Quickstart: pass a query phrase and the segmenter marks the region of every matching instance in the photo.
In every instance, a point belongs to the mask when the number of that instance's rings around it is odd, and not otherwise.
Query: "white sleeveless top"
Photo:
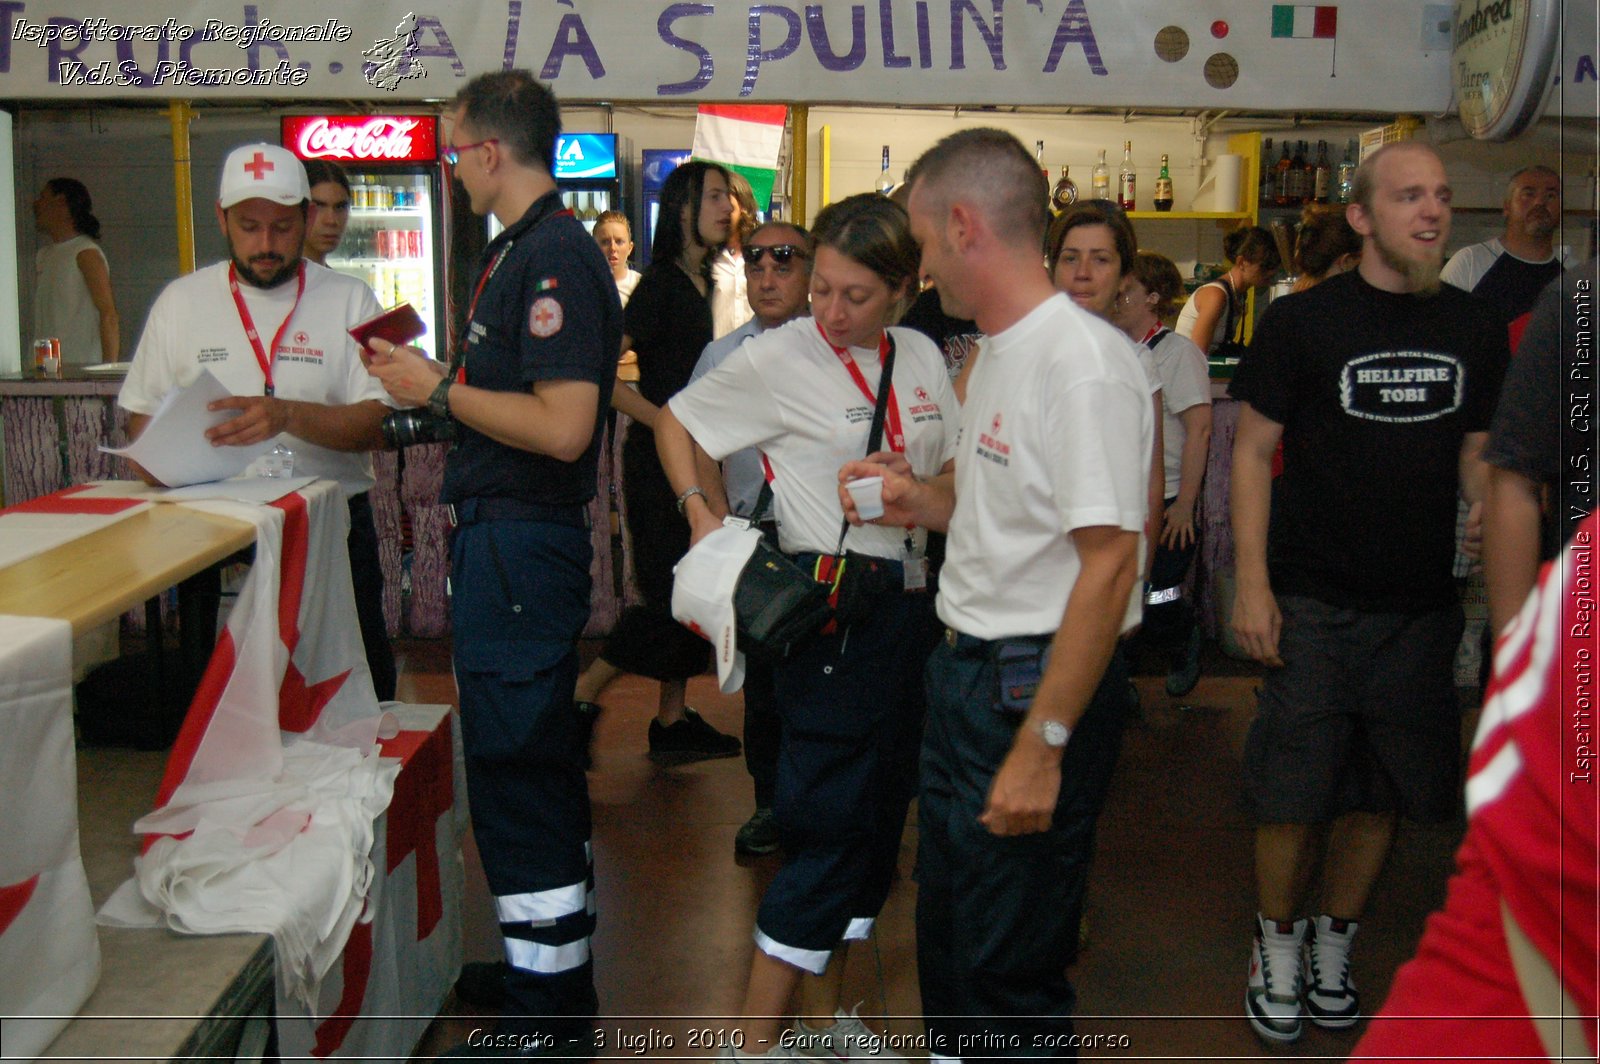
[[[99,328],[100,319],[81,270],[76,260],[79,253],[89,249],[104,259],[103,251],[90,237],[79,234],[64,241],[47,245],[37,251],[34,299],[34,338],[55,337],[61,341],[63,363],[67,365],[97,364],[104,361]]]

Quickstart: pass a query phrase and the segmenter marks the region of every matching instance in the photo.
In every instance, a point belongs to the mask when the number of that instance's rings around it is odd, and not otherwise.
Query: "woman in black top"
[[[686,680],[707,670],[710,646],[671,618],[672,568],[689,548],[689,530],[657,458],[652,426],[662,406],[686,384],[703,350],[712,339],[710,256],[728,237],[732,211],[726,170],[712,164],[691,161],[676,168],[664,183],[651,263],[626,306],[622,350],[637,352],[639,377],[637,392],[621,383],[613,391],[612,406],[632,419],[623,448],[623,492],[635,572],[643,603],[624,612],[601,654],[577,682],[578,707],[592,722],[601,710],[595,702],[608,682],[626,672],[661,680],[658,714],[649,729],[650,758],[662,764],[679,764],[710,758],[736,756],[742,748],[738,739],[716,731],[685,703]]]

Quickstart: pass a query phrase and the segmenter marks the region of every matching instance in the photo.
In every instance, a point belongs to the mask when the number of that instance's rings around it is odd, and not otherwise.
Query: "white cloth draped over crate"
[[[80,854],[71,687],[72,633],[66,621],[0,615],[0,803],[7,825],[0,851],[0,1044],[8,1056],[31,1059],[48,1045],[88,998],[100,976],[100,954],[89,888]]]
[[[100,912],[101,922],[133,927],[157,924],[190,933],[267,932],[274,935],[280,995],[314,1008],[322,979],[337,961],[365,906],[374,871],[371,855],[375,820],[388,808],[399,764],[381,761],[377,744],[386,721],[377,704],[359,635],[346,548],[348,512],[337,484],[321,481],[263,507],[215,500],[186,504],[256,525],[256,555],[169,759],[154,811],[133,825],[146,839],[133,879],[121,886]]]

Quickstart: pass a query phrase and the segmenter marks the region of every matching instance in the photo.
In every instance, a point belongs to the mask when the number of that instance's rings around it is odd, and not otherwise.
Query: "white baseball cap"
[[[744,680],[745,657],[737,648],[736,619],[733,599],[738,580],[761,539],[761,533],[755,529],[724,526],[710,533],[691,548],[675,567],[671,607],[674,618],[712,643],[721,692],[729,693],[739,690]]]
[[[255,143],[236,148],[228,156],[223,166],[218,203],[224,210],[246,200],[260,198],[283,205],[293,205],[309,199],[310,193],[304,166],[293,153],[282,147],[265,143]]]

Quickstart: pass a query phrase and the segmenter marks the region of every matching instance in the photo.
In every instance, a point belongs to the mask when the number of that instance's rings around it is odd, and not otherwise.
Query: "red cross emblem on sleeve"
[[[563,323],[563,312],[560,304],[553,297],[545,296],[535,300],[530,309],[529,328],[532,335],[539,338],[549,338],[559,332]]]
[[[261,151],[257,151],[250,162],[243,165],[244,169],[250,173],[253,179],[259,181],[264,179],[265,172],[275,170],[275,164],[268,160]]]

